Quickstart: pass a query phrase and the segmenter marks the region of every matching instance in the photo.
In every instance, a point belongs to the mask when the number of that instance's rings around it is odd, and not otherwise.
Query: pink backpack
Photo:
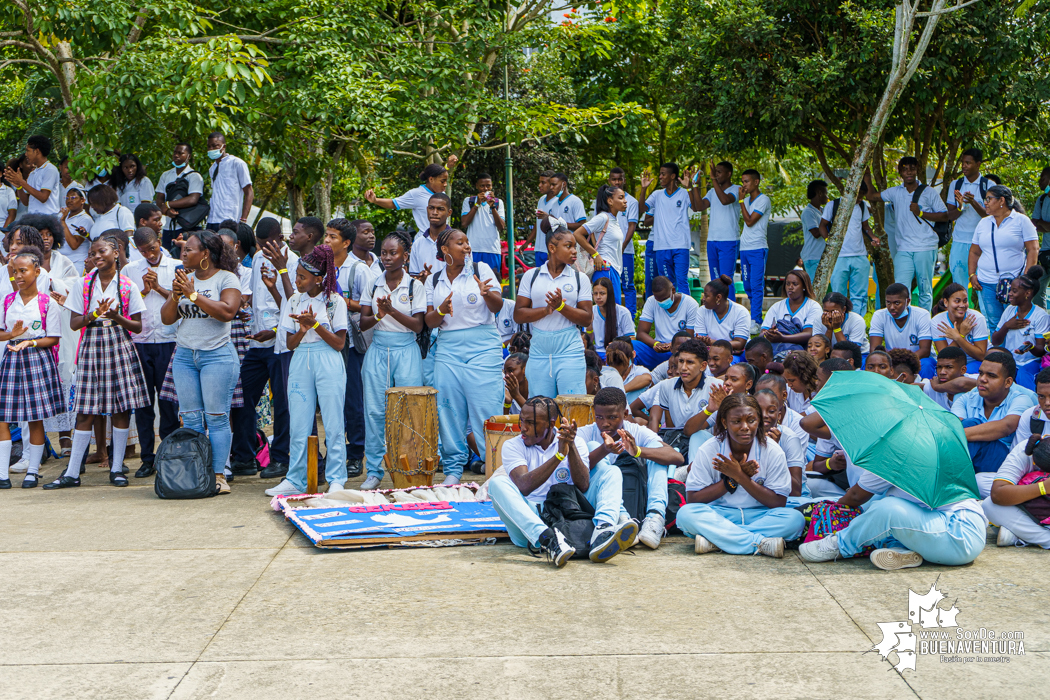
[[[47,313],[48,305],[51,301],[50,297],[46,294],[38,293],[37,298],[39,311],[41,318],[41,327],[46,335],[47,327]],[[18,292],[13,292],[4,298],[4,314],[6,319],[8,311],[13,303]],[[50,348],[53,357],[56,363],[58,362],[58,343]]]
[[[132,285],[131,280],[123,275],[119,275],[118,280],[118,293],[120,300],[120,310],[122,314],[127,314],[130,304],[130,292]],[[83,298],[83,307],[86,311],[90,306],[90,302],[93,284],[98,274],[97,270],[84,277]],[[76,357],[79,358],[79,351],[87,326],[80,330],[80,337],[78,340]]]

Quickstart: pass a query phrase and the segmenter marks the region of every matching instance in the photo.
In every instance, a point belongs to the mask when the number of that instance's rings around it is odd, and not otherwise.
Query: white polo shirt
[[[402,274],[401,280],[394,289],[390,289],[385,273],[368,286],[360,298],[361,307],[371,307],[374,316],[379,310],[373,299],[389,296],[392,306],[400,312],[412,317],[418,313],[425,313],[427,304],[425,286],[412,278],[407,274]],[[389,315],[383,315],[373,328],[380,331],[408,333],[415,333]]]
[[[805,261],[820,260],[826,246],[826,240],[822,237],[815,237],[810,231],[819,227],[822,211],[812,204],[808,204],[801,214],[802,232],[804,240],[800,256]]]
[[[532,309],[546,306],[547,294],[560,288],[562,297],[568,306],[578,307],[581,301],[592,301],[591,286],[587,277],[566,264],[558,276],[552,278],[548,263],[523,273],[518,290],[518,296],[532,300]],[[533,329],[548,332],[560,331],[575,325],[561,313],[553,313],[531,324]]]
[[[33,170],[26,179],[28,186],[40,191],[47,190],[50,194],[47,200],[42,202],[30,194],[28,199],[27,210],[29,214],[58,214],[61,208],[65,206],[64,201],[60,201],[62,189],[60,175],[58,168],[49,161]]]
[[[854,207],[851,214],[846,234],[838,257],[851,257],[860,256],[867,257],[867,252],[863,239],[863,223],[868,219],[869,215],[867,204],[859,201]],[[822,213],[821,218],[828,223],[829,234],[833,223],[833,216],[835,201],[841,201],[837,199],[828,202]]]
[[[892,315],[885,308],[876,310],[872,316],[870,332],[871,337],[882,337],[885,349],[903,348],[918,352],[920,340],[932,340],[933,336],[929,312],[922,308],[910,305],[905,309],[906,321],[903,327],[899,327]]]
[[[537,217],[535,226],[534,251],[539,252],[546,253],[546,235],[541,226],[542,219]],[[543,195],[538,199],[536,207],[538,211],[548,211],[550,199],[547,195]]]
[[[393,199],[395,211],[410,210],[418,232],[424,232],[429,229],[430,223],[427,214],[427,207],[430,199],[435,193],[425,185],[420,185]]]
[[[751,478],[754,483],[764,486],[779,495],[786,496],[790,494],[792,484],[785,453],[774,440],[768,438],[763,446],[757,439],[753,441],[748,457],[759,464],[758,472]],[[714,459],[717,455],[730,456],[732,451],[728,440],[711,439],[704,443],[699,449],[694,459],[686,481],[686,491],[699,491],[722,480],[722,473],[713,468]],[[725,494],[710,504],[733,508],[767,508],[750,494],[741,485],[734,492]]]
[[[289,300],[290,306],[294,309],[291,313],[298,315],[311,310],[320,326],[332,333],[348,330],[348,316],[346,304],[341,296],[334,294],[329,297],[327,304],[323,292],[314,297],[303,293],[298,293]],[[297,321],[288,314],[284,316],[281,330],[285,333],[297,333],[300,327]],[[322,342],[321,336],[314,330],[307,330],[300,343]]]
[[[925,394],[935,402],[947,411],[951,411],[952,405],[954,401],[954,395],[950,397],[947,392],[938,392],[933,389],[929,379],[922,379],[921,385]],[[1020,430],[1020,423],[1017,429]]]
[[[981,185],[983,180],[985,192],[996,184],[979,174],[977,179],[971,182],[965,176],[952,181],[949,187],[946,206],[956,208],[961,212],[961,216],[955,220],[952,235],[953,244],[967,244],[971,242],[976,228],[982,218],[970,203],[961,206],[957,203],[955,194],[957,190],[964,194],[972,194],[975,202],[983,207],[983,197],[981,193]],[[962,186],[958,185],[960,179],[962,180]]]
[[[720,201],[714,188],[709,189],[704,198],[710,202],[709,215],[709,241],[730,242],[735,242],[739,240],[740,230],[739,220],[740,214],[738,203],[739,199],[739,185],[732,184],[724,189],[724,193],[732,195],[735,200],[729,204],[724,204]]]
[[[371,289],[375,281],[371,273],[369,264],[356,258],[353,254],[347,256],[342,265],[336,271],[339,292],[346,306],[346,300],[360,301],[366,291]],[[348,332],[346,340],[348,347],[354,347],[352,334]],[[352,288],[350,288],[350,270],[355,269]],[[419,292],[418,296],[423,296],[423,292]]]
[[[281,306],[276,303],[262,278],[262,269],[276,273],[276,269],[260,251],[253,259],[251,276],[252,314],[251,334],[255,335],[266,330],[278,330],[282,316]],[[287,266],[289,278],[292,282],[293,294],[295,293],[294,281],[298,265],[298,256],[282,243],[282,253],[288,256]],[[275,352],[286,352],[286,343],[276,340],[263,341],[249,340],[249,348],[276,347]],[[282,278],[279,274],[276,281],[276,290],[283,303],[286,299]]]
[[[772,207],[770,198],[763,193],[759,193],[754,199],[747,197],[743,200],[745,206],[749,214],[760,213],[761,217],[753,227],[745,223],[740,236],[740,250],[749,250],[768,249],[767,232]]]
[[[3,343],[4,349],[9,344],[16,344],[26,340],[32,340],[47,337],[60,337],[62,332],[61,306],[49,297],[45,309],[45,319],[41,319],[39,300],[34,298],[27,303],[22,301],[20,294],[15,294],[14,299],[5,314],[4,309],[4,299],[0,299],[0,328],[10,333],[17,321],[21,320],[26,333]],[[46,319],[46,333],[43,327]]]
[[[110,299],[110,309],[116,309],[120,312],[121,301],[118,284],[118,278],[117,274],[104,289],[100,278],[97,274],[94,279],[89,308],[85,309],[83,295],[83,283],[79,283],[67,296],[65,306],[73,312],[82,315],[90,314],[97,309],[102,299]],[[127,313],[123,314],[128,318],[132,317],[136,314],[145,314],[146,306],[137,283],[133,277],[129,277],[131,284]]]
[[[1027,441],[1032,434],[1031,427],[1031,421],[1033,417],[1037,420],[1044,420],[1044,434],[1050,431],[1050,418],[1042,410],[1038,404],[1035,404],[1020,414],[1018,425],[1014,435],[1012,446],[1028,442]]]
[[[986,319],[979,311],[968,309],[966,313],[967,318],[972,319],[973,325],[966,337],[967,341],[971,343],[989,339],[990,335]],[[949,345],[953,345],[955,341],[949,340],[940,329],[942,324],[950,327],[954,325],[950,319],[948,312],[944,311],[934,317],[931,322],[931,327],[934,341],[945,341]]]
[[[863,317],[855,312],[851,311],[847,315],[842,324],[842,331],[848,341],[853,342],[860,346],[862,353],[868,353],[870,346],[866,325]],[[821,327],[825,329],[822,332],[827,330],[821,322]],[[832,336],[832,344],[834,344],[834,336]]]
[[[627,204],[626,210],[617,214],[617,222],[625,237],[629,229],[629,224],[633,223],[637,224],[639,220],[639,204],[637,199],[625,191],[625,197]],[[597,199],[592,201],[589,211],[592,218],[596,213]],[[624,254],[633,255],[633,248],[628,247]]]
[[[117,204],[107,212],[99,215],[94,219],[90,231],[90,237],[91,241],[97,240],[106,230],[117,229],[124,231],[134,231],[135,225],[132,212],[122,205]],[[135,255],[131,251],[138,252],[133,244],[129,244],[130,254]]]
[[[247,164],[236,156],[227,154],[210,166],[209,175],[212,181],[212,195],[209,201],[210,209],[207,219],[208,223],[217,224],[227,219],[239,221],[242,215],[244,195],[243,189],[253,183]]]
[[[83,227],[87,232],[87,239],[81,242],[76,249],[71,248],[67,242],[62,249],[63,253],[75,267],[79,276],[84,274],[84,264],[90,249],[90,234],[95,222],[85,210],[75,214],[71,214],[64,220],[71,235],[79,235],[76,227]]]
[[[938,238],[931,222],[916,217],[910,209],[914,193],[908,191],[902,184],[882,191],[880,194],[883,201],[893,204],[894,210],[896,243],[898,252],[916,252],[933,251],[937,249]],[[925,212],[946,212],[947,208],[934,187],[926,187],[919,199],[919,208]]]
[[[1025,215],[1013,211],[998,226],[994,217],[988,216],[980,220],[973,235],[972,245],[978,247],[981,252],[976,270],[977,278],[982,285],[996,285],[1002,276],[1018,276],[1024,272],[1027,260],[1025,243],[1029,241],[1039,241],[1038,234],[1032,221]]]
[[[699,320],[695,329],[696,335],[709,337],[712,341],[723,340],[730,341],[735,338],[750,339],[751,316],[745,307],[730,300],[726,315],[719,318],[716,311],[700,306],[699,311]]]
[[[688,190],[678,187],[672,193],[662,188],[650,194],[645,203],[647,212],[653,216],[652,238],[654,251],[689,249],[691,244],[689,218],[691,202]]]
[[[155,188],[148,177],[143,177],[141,181],[137,182],[134,180],[127,182],[121,189],[117,191],[119,203],[133,212],[138,205],[146,202],[150,203],[154,201]]]
[[[432,275],[445,268],[445,262],[437,259],[437,244],[435,239],[430,237],[429,222],[428,227],[421,230],[414,238],[410,254],[409,267],[410,274],[417,275],[421,273],[425,266],[429,265]]]
[[[801,326],[800,331],[811,327],[815,333],[823,331],[824,327],[821,321],[823,311],[821,305],[814,300],[806,297],[797,309],[792,310],[789,299],[785,298],[773,304],[765,314],[761,327],[762,331],[777,326],[778,321],[797,321]]]
[[[504,298],[501,311],[496,316],[496,325],[501,337],[501,342],[504,344],[508,343],[511,338],[519,330],[519,326],[514,320],[513,315],[515,304],[514,300]]]
[[[778,444],[784,452],[788,468],[804,468],[807,462],[806,457],[806,446],[808,446],[808,435],[803,432],[801,433],[783,423],[777,426],[781,432],[781,438]]]
[[[585,221],[587,217],[585,208],[581,200],[575,194],[564,193],[561,198],[548,199],[546,209],[550,215],[557,217],[569,223],[576,223]]]
[[[165,200],[168,204],[166,188],[171,183],[181,176],[187,180],[188,186],[187,195],[192,194],[203,194],[203,177],[200,173],[196,171],[188,164],[179,173],[174,167],[162,173],[155,189],[154,194],[160,194],[165,196]]]
[[[702,379],[702,385],[695,388],[690,395],[687,395],[680,378],[669,378],[659,383],[659,405],[667,414],[671,423],[677,428],[683,428],[687,421],[701,412],[707,405],[709,401],[709,396],[712,389],[723,384],[721,380],[706,377]]]
[[[146,309],[142,316],[142,333],[131,335],[134,343],[176,343],[177,324],[165,325],[161,319],[160,312],[165,302],[165,298],[152,289],[143,299]],[[151,266],[145,258],[128,264],[122,272],[139,286],[140,290],[145,288],[143,277],[151,269],[156,273],[159,286],[170,291],[174,282],[176,268],[180,266],[181,262],[170,257],[161,256],[158,266]]]
[[[665,444],[656,433],[646,427],[630,421],[624,421],[620,428],[631,435],[638,447],[645,448],[660,448]],[[586,445],[593,442],[604,443],[603,434],[596,423],[591,423],[578,428],[577,437],[583,439]],[[619,441],[619,436],[615,432],[610,435],[614,441]],[[610,460],[615,460],[615,455],[610,455]]]
[[[450,282],[446,268],[441,271],[440,278],[435,284],[436,274],[429,276],[426,281],[426,303],[436,310],[452,292],[452,313],[443,317],[440,329],[444,331],[461,330],[486,325],[495,325],[495,316],[488,308],[480,293],[480,289],[474,278],[475,274],[482,280],[487,280],[494,289],[500,289],[500,283],[489,266],[482,262],[476,262],[473,269],[465,265],[459,276]]]
[[[605,332],[606,320],[602,314],[602,310],[596,305],[592,307],[592,330],[596,350],[605,350]],[[624,306],[616,305],[616,337],[628,335],[633,336],[636,331],[631,313]]]
[[[591,234],[596,244],[596,251],[605,262],[613,267],[619,275],[623,273],[623,250],[624,230],[620,228],[619,217],[614,217],[607,212],[603,212],[583,224],[584,229]]]
[[[685,294],[681,294],[677,307],[673,312],[665,310],[659,306],[654,295],[647,298],[639,317],[639,321],[647,321],[653,324],[652,335],[657,342],[670,343],[675,333],[684,330],[695,330],[700,324],[700,311],[699,306],[693,298]]]
[[[520,435],[505,442],[501,449],[502,464],[507,474],[524,465],[530,472],[540,467],[556,455],[558,451],[559,442],[556,436],[551,442],[549,447],[544,449],[538,445],[526,446]],[[557,484],[573,484],[572,477],[567,455],[554,470],[550,478],[525,497],[529,502],[542,503],[551,487]],[[587,444],[578,433],[573,442],[585,467],[589,468]]]
[[[1009,349],[1017,365],[1024,366],[1036,361],[1041,361],[1041,357],[1036,357],[1029,351],[1019,355],[1015,351],[1029,341],[1034,345],[1037,339],[1050,331],[1050,317],[1045,310],[1034,303],[1024,318],[1029,321],[1029,325],[1021,329],[1011,329],[1007,331],[1003,346]],[[999,328],[1017,315],[1018,311],[1017,307],[1012,305],[1005,308],[1000,320]]]
[[[501,251],[500,232],[496,225],[492,206],[484,199],[476,197],[477,210],[466,232],[473,252],[499,255]],[[505,221],[505,209],[503,200],[497,198],[497,205],[496,210],[501,220]],[[471,210],[470,201],[472,197],[465,197],[462,206],[461,215],[466,216]]]

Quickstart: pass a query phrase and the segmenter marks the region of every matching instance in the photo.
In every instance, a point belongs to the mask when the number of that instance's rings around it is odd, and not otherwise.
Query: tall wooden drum
[[[387,467],[396,488],[433,485],[433,475],[438,463],[438,422],[436,406],[437,389],[429,387],[397,387],[386,390],[387,407],[385,421]],[[403,465],[400,459],[402,455],[407,456],[408,468]],[[427,469],[427,459],[431,467]]]
[[[563,417],[564,417],[570,422],[575,420],[579,427],[595,422],[593,404],[593,396],[589,395],[559,395],[555,398],[555,402],[559,408]]]
[[[520,434],[519,415],[500,415],[492,417],[485,422],[485,474],[486,478],[490,477],[502,464],[501,450],[504,443]]]

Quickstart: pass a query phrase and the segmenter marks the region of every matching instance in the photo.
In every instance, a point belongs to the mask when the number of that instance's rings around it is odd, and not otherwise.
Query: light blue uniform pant
[[[994,333],[997,329],[1003,313],[1005,309],[1005,305],[996,298],[995,290],[996,285],[992,283],[982,283],[982,288],[980,291],[980,301],[981,311],[984,315],[988,326],[989,334]]]
[[[646,462],[648,471],[647,490],[647,501],[646,512],[656,512],[663,516],[666,512],[668,497],[668,466],[659,464],[650,460]],[[619,471],[619,467],[615,465],[616,455],[608,455],[595,466],[607,465]],[[593,441],[586,444],[591,452],[601,444]],[[621,513],[627,516],[627,511],[622,505],[622,471],[621,473]]]
[[[386,394],[386,390],[392,387],[422,386],[422,361],[414,333],[383,331],[377,330],[365,356],[362,371],[364,393],[366,449],[365,454],[368,475],[381,479],[384,474]]]
[[[714,438],[710,430],[701,430],[691,435],[689,441],[688,456],[690,465],[692,463],[700,447],[709,440]],[[712,416],[709,422],[713,424],[714,420]]]
[[[793,508],[749,508],[743,509],[703,503],[688,503],[679,510],[677,517],[677,525],[690,539],[701,534],[726,554],[755,554],[762,539],[781,537],[787,540],[797,539],[806,527],[805,516]]]
[[[815,280],[815,276],[820,262],[820,258],[813,260],[803,260],[803,267],[812,280]]]
[[[553,398],[563,394],[586,395],[586,369],[583,346],[579,331],[575,326],[558,331],[549,331],[533,330],[528,361],[525,370],[531,396],[544,396]],[[502,396],[502,378],[500,386]]]
[[[917,280],[918,305],[929,311],[932,306],[932,280],[937,250],[914,252],[898,251],[893,257],[895,282],[903,284],[909,288],[913,279]]]
[[[422,386],[434,387],[434,370],[436,358],[436,344],[439,331],[435,329],[431,329],[431,344],[426,358],[421,360],[422,366]]]
[[[948,261],[949,269],[952,275],[952,281],[967,287],[969,282],[968,259],[972,241],[972,232],[963,235],[970,236],[964,240],[957,228],[953,233],[952,238],[952,243]]]
[[[440,332],[434,366],[434,388],[438,390],[437,403],[442,470],[446,476],[460,477],[470,455],[467,439],[467,431],[473,432],[483,450],[484,421],[493,416],[501,414],[504,395],[502,345],[494,325],[484,325],[466,329]]]
[[[845,295],[851,300],[854,311],[862,316],[867,313],[868,288],[870,272],[870,264],[866,255],[840,257],[837,261],[832,274],[831,285],[832,291]]]
[[[325,430],[326,454],[326,476],[329,483],[344,483],[347,479],[344,428],[344,404],[346,385],[346,366],[342,354],[323,341],[300,344],[293,353],[289,370],[288,386],[289,428],[290,439],[288,480],[298,489],[306,489],[307,453],[307,439],[312,429],[316,409],[319,405]]]
[[[530,543],[535,546],[547,526],[540,518],[538,513],[543,503],[527,500],[508,476],[498,476],[488,481],[488,492],[495,509],[508,530],[511,540],[516,546],[525,547]],[[593,521],[595,528],[602,524],[615,525],[618,521],[622,503],[622,472],[617,468],[603,461],[590,470],[589,486],[585,493],[587,500],[595,509]],[[586,455],[580,455],[586,461]]]
[[[959,510],[949,513],[933,510],[904,499],[888,496],[871,505],[838,534],[839,549],[844,557],[852,557],[869,545],[881,548],[902,547],[920,554],[925,560],[942,565],[962,565],[974,561],[985,546],[986,528],[983,518],[973,511]]]

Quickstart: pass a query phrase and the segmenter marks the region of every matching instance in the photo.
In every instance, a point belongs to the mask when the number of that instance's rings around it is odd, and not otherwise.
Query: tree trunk
[[[290,218],[293,223],[302,217],[306,216],[304,192],[302,188],[290,181],[287,186],[290,214]]]

